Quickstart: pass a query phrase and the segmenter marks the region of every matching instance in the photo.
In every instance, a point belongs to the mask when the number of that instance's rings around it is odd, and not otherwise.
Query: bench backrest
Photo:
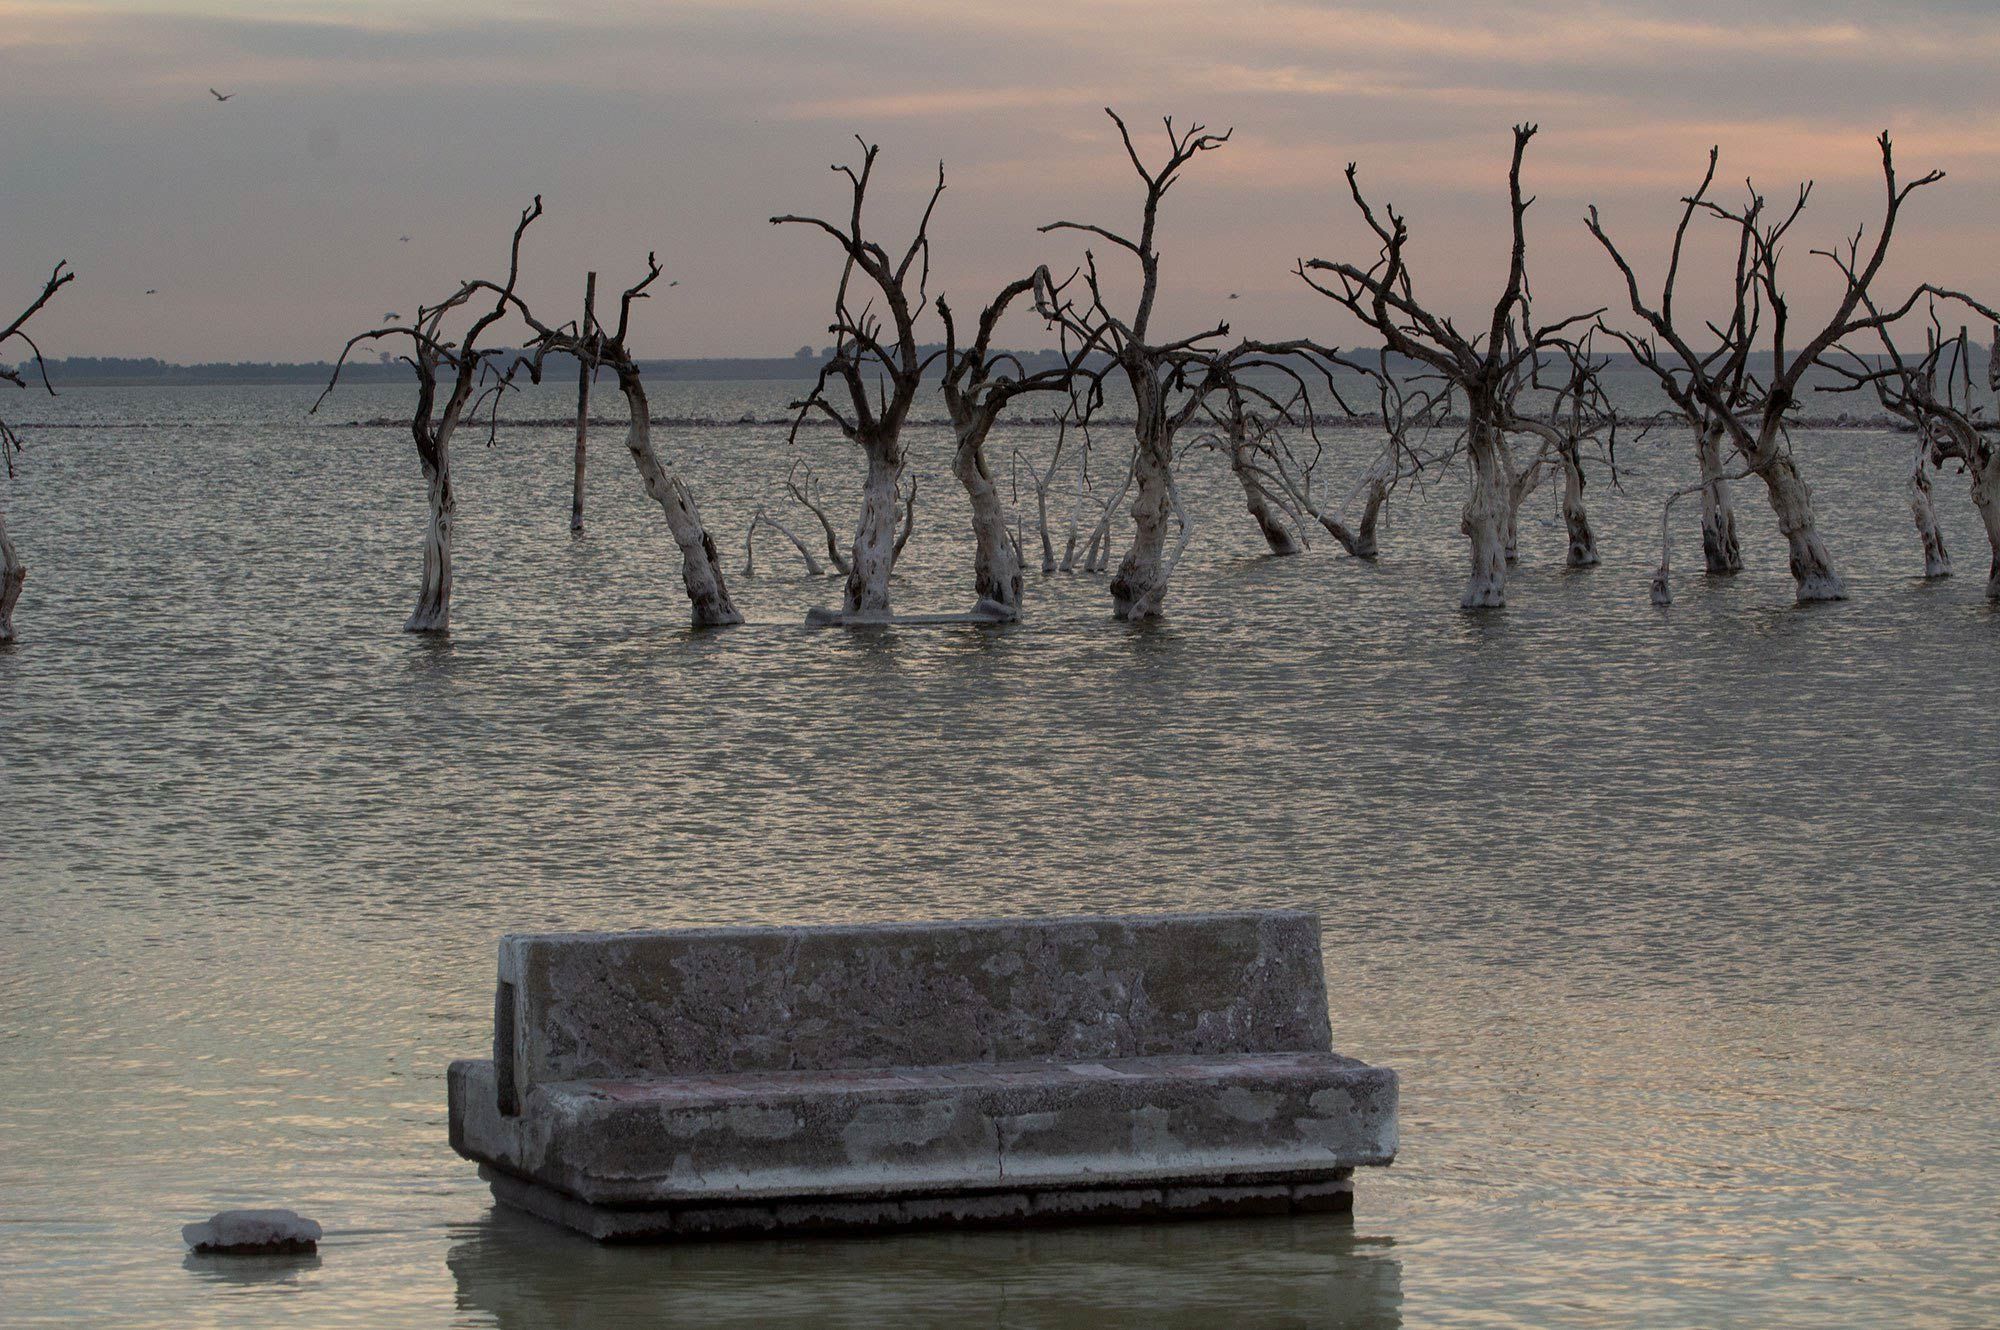
[[[1021,1060],[1087,1060],[1152,1055],[1329,1050],[1330,1037],[1317,915],[1301,912],[1233,912],[1151,916],[1077,917],[848,926],[507,935],[500,943],[494,1050],[502,1110],[515,1113],[521,1096],[537,1082],[734,1072],[923,1066]]]

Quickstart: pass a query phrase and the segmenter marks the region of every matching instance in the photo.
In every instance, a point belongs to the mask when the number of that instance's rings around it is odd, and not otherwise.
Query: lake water
[[[398,412],[402,391],[343,388],[324,421],[303,418],[313,389],[88,389],[7,403],[29,441],[6,511],[32,573],[0,671],[0,1321],[10,1325],[734,1325],[1989,1326],[2000,1322],[1999,748],[1993,722],[2000,616],[1983,598],[1985,547],[1958,478],[1938,486],[1960,577],[1926,585],[1903,491],[1907,441],[1862,430],[1804,434],[1800,446],[1853,599],[1799,609],[1761,496],[1741,494],[1749,572],[1704,584],[1691,512],[1679,522],[1680,601],[1665,614],[1646,604],[1661,492],[1690,468],[1684,439],[1628,446],[1625,496],[1592,486],[1605,567],[1566,573],[1551,495],[1535,498],[1507,612],[1463,615],[1457,484],[1390,504],[1376,566],[1323,541],[1298,559],[1269,559],[1212,455],[1188,461],[1196,534],[1158,625],[1114,623],[1101,576],[1031,576],[1021,625],[813,633],[803,613],[839,595],[775,541],[733,586],[751,624],[690,634],[673,549],[610,429],[600,429],[587,538],[569,537],[566,432],[506,428],[492,450],[461,440],[458,581],[448,644],[398,632],[414,597],[423,494],[405,431],[337,424]],[[1268,906],[1321,912],[1336,1047],[1403,1073],[1402,1157],[1358,1178],[1356,1217],[608,1250],[500,1211],[445,1139],[443,1066],[488,1047],[494,942],[500,931]],[[782,426],[661,429],[738,572],[747,515],[785,470]],[[970,547],[936,431],[924,431],[920,522],[895,587],[901,609],[966,607]],[[177,1227],[223,1206],[289,1204],[329,1229],[315,1262],[215,1262],[185,1256]],[[658,386],[662,415],[781,416],[786,384]],[[823,431],[806,441],[844,514],[856,468]],[[509,412],[560,416],[567,394],[552,388]],[[1018,429],[997,449],[1047,450],[1043,432]]]

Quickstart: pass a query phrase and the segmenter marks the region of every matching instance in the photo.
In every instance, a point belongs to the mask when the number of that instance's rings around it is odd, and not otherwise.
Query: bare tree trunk
[[[792,498],[814,516],[820,526],[829,557],[829,561],[843,576],[851,571],[846,557],[841,551],[836,531],[822,504],[814,497],[818,482],[809,467],[803,479],[799,477],[800,462],[795,461],[787,474],[785,486]]]
[[[651,444],[649,402],[637,373],[621,366],[617,375],[630,412],[627,445],[648,495],[659,505],[683,558],[683,582],[692,607],[692,623],[697,627],[716,627],[740,624],[743,620],[727,589],[717,548],[701,521],[691,493],[679,479],[667,473]]]
[[[1229,420],[1228,439],[1231,470],[1243,487],[1247,510],[1257,524],[1273,555],[1288,556],[1297,554],[1302,547],[1296,535],[1284,520],[1257,474],[1247,436],[1247,424],[1239,409]]]
[[[890,613],[890,577],[893,567],[899,503],[898,480],[901,468],[892,446],[875,443],[867,446],[868,466],[859,517],[848,563],[849,567],[842,614],[863,619],[886,618]]]
[[[1171,505],[1171,440],[1161,422],[1153,421],[1140,440],[1133,464],[1137,492],[1130,511],[1136,525],[1132,543],[1110,586],[1116,617],[1132,622],[1160,614],[1169,570],[1165,558],[1165,540]]]
[[[441,430],[428,458],[419,456],[427,488],[428,520],[424,544],[421,587],[417,606],[405,625],[405,631],[420,633],[448,633],[452,580],[452,551],[455,505],[449,470],[449,431]]]
[[[1246,496],[1246,507],[1257,524],[1273,555],[1288,556],[1297,554],[1301,547],[1295,535],[1279,516],[1267,493],[1254,477],[1239,469]]]
[[[1518,563],[1518,517],[1521,507],[1538,485],[1540,469],[1536,463],[1524,471],[1515,466],[1513,451],[1508,445],[1503,434],[1497,443],[1502,470],[1506,480],[1506,509],[1503,540],[1505,562],[1510,568]]]
[[[891,571],[899,561],[914,530],[915,508],[917,493],[917,477],[912,473],[908,490],[899,489],[902,506],[902,519],[893,543],[891,558]]]
[[[815,577],[823,575],[823,568],[806,543],[786,526],[770,516],[760,508],[754,515],[746,534],[746,559],[744,571],[746,576],[754,575],[754,536],[759,525],[770,527],[788,540],[801,557],[808,575]]]
[[[590,393],[594,367],[587,356],[579,354],[579,386],[573,469],[573,490],[570,529],[574,534],[584,531],[584,499],[586,472],[587,432]],[[597,274],[593,271],[587,274],[586,295],[580,337],[588,344],[594,318],[594,297]]]
[[[1564,475],[1564,487],[1562,497],[1562,514],[1568,538],[1567,567],[1584,568],[1595,566],[1601,561],[1595,545],[1594,535],[1583,501],[1584,477],[1573,442],[1561,450],[1561,459]]]
[[[1989,541],[1991,559],[1986,594],[1988,600],[2000,602],[2000,447],[1989,451],[1983,464],[1971,468],[1971,496],[1980,516]]]
[[[1697,438],[1698,458],[1703,485],[1701,506],[1703,541],[1706,571],[1712,575],[1732,575],[1741,571],[1743,564],[1729,484],[1724,475],[1722,457],[1723,427],[1717,422],[1700,429]]]
[[[1470,542],[1470,574],[1460,605],[1467,609],[1504,607],[1507,569],[1507,530],[1512,511],[1510,478],[1492,409],[1471,406],[1467,440],[1471,463],[1471,492],[1463,510],[1461,529]]]
[[[956,424],[957,444],[952,468],[966,491],[970,503],[975,544],[975,590],[981,609],[991,609],[997,618],[1013,621],[1019,617],[1023,586],[1020,552],[1008,528],[1007,515],[982,450],[992,420],[977,412],[971,419]],[[1044,514],[1043,541],[1046,550],[1048,538]]]
[[[1834,568],[1830,553],[1818,531],[1809,490],[1788,453],[1772,453],[1758,473],[1766,483],[1770,502],[1790,550],[1790,570],[1795,580],[1797,601],[1805,603],[1846,599],[1844,584]]]
[[[1378,556],[1377,524],[1380,512],[1389,494],[1389,479],[1394,474],[1393,455],[1385,452],[1351,489],[1339,513],[1329,513],[1316,505],[1302,485],[1288,485],[1288,492],[1295,503],[1338,541],[1351,557],[1373,560]],[[1343,518],[1359,505],[1361,513],[1360,521],[1350,528]]]
[[[1924,576],[1928,579],[1949,578],[1952,574],[1952,566],[1932,500],[1932,488],[1925,463],[1925,443],[1920,434],[1910,479],[1912,516],[1924,551],[1925,567]]]
[[[4,514],[0,512],[0,645],[14,641],[13,612],[21,593],[27,570],[9,536]]]
[[[1041,571],[1045,576],[1055,573],[1057,565],[1048,521],[1048,493],[1046,482],[1037,485],[1036,493],[1039,535],[1042,549]]]
[[[1089,449],[1086,445],[1079,460],[1077,482],[1070,515],[1064,553],[1059,565],[1060,572],[1073,573],[1080,532],[1080,520],[1084,498],[1088,484]]]
[[[1378,554],[1377,526],[1379,515],[1389,492],[1385,479],[1378,473],[1371,473],[1358,486],[1346,505],[1351,512],[1355,498],[1362,498],[1362,517],[1353,530],[1351,543],[1342,542],[1353,557],[1373,560]]]

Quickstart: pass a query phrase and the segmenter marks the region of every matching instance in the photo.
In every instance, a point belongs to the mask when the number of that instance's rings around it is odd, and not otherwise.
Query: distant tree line
[[[1719,149],[1695,189],[1672,203],[1670,243],[1651,265],[1633,260],[1594,206],[1580,220],[1605,255],[1606,305],[1549,314],[1534,305],[1523,166],[1536,126],[1515,126],[1506,176],[1508,264],[1489,312],[1462,324],[1419,294],[1406,216],[1371,199],[1353,162],[1345,177],[1362,240],[1343,257],[1296,259],[1290,273],[1361,339],[1346,349],[1315,327],[1282,338],[1236,338],[1225,318],[1191,329],[1160,328],[1162,203],[1188,169],[1232,136],[1166,120],[1163,151],[1149,155],[1107,108],[1139,190],[1137,213],[1125,225],[1058,219],[1039,229],[1081,245],[1010,279],[983,305],[959,306],[931,288],[932,226],[947,185],[943,163],[908,239],[887,245],[865,220],[878,147],[863,140],[834,217],[789,213],[769,220],[832,242],[830,345],[768,360],[644,361],[631,351],[631,314],[661,271],[652,255],[608,327],[594,315],[551,326],[518,293],[525,235],[543,210],[539,196],[516,223],[504,277],[463,281],[437,301],[352,337],[327,375],[321,403],[342,379],[414,373],[418,393],[409,419],[429,512],[413,632],[449,631],[453,516],[452,443],[469,420],[491,439],[503,394],[558,368],[611,372],[628,404],[627,452],[678,545],[695,624],[718,627],[742,621],[694,495],[652,444],[644,379],[753,367],[808,384],[793,402],[794,430],[820,420],[853,442],[862,464],[852,526],[833,517],[823,481],[798,457],[782,481],[785,498],[815,521],[843,590],[840,608],[811,616],[827,626],[891,623],[892,575],[916,522],[917,484],[905,428],[920,400],[935,392],[951,428],[952,468],[972,510],[974,607],[956,620],[1006,623],[1022,616],[1028,521],[1019,473],[1026,470],[1043,574],[1107,572],[1112,612],[1124,621],[1158,617],[1194,528],[1178,475],[1200,453],[1222,457],[1271,553],[1292,556],[1323,531],[1354,558],[1377,558],[1382,507],[1418,478],[1463,477],[1468,611],[1505,607],[1522,506],[1544,483],[1557,489],[1569,567],[1592,568],[1600,558],[1584,495],[1593,476],[1616,480],[1620,438],[1666,430],[1686,439],[1691,480],[1664,497],[1654,603],[1672,603],[1672,519],[1679,499],[1698,495],[1705,575],[1728,578],[1743,568],[1735,487],[1761,488],[1784,542],[1799,602],[1842,600],[1847,591],[1792,439],[1806,392],[1856,393],[1906,429],[1908,495],[1927,577],[1952,572],[1934,507],[1934,477],[1961,475],[1990,542],[1988,597],[2000,601],[2000,452],[1974,383],[2000,391],[2000,354],[1975,347],[1964,319],[2000,329],[2000,313],[1974,296],[1925,281],[1884,295],[1882,275],[1905,204],[1944,173],[1899,177],[1889,134],[1879,136],[1881,212],[1839,243],[1810,248],[1793,236],[1813,187],[1774,204],[1749,181],[1734,199],[1715,191]],[[1344,490],[1328,483],[1320,431],[1333,425],[1372,430],[1380,444]],[[1049,427],[1041,456],[1014,449],[1007,493],[990,449],[993,427],[1011,411]],[[1790,299],[1799,260],[1823,265],[1837,292],[1824,319],[1801,321]],[[1650,377],[1667,408],[1638,415],[1606,393],[1604,373],[1619,363]],[[1693,297],[1704,316],[1683,313],[1690,246],[1707,243],[1731,260]],[[811,575],[824,565],[767,503],[750,520],[745,565],[763,528],[787,538]],[[1037,321],[1054,349],[1010,353],[995,344],[1010,311]],[[219,368],[77,359],[79,375],[140,365],[166,383]],[[1091,426],[1130,429],[1106,485]],[[221,366],[241,382],[288,381],[302,366]],[[1066,488],[1071,512],[1060,558],[1048,510]],[[512,317],[533,333],[524,346],[493,344],[495,329]],[[62,283],[56,280],[0,337],[3,346]],[[576,496],[581,497],[586,392],[579,403]],[[1121,512],[1129,524],[1125,553],[1112,568]]]
[[[972,621],[1009,622],[1022,614],[1025,513],[1002,497],[990,432],[1015,401],[1044,400],[1055,453],[1028,469],[1044,574],[1074,571],[1086,511],[1093,519],[1080,570],[1106,572],[1114,615],[1134,621],[1158,616],[1194,527],[1175,474],[1197,450],[1223,455],[1272,554],[1296,554],[1317,527],[1359,559],[1379,555],[1378,516],[1393,492],[1420,476],[1463,472],[1469,492],[1459,518],[1470,556],[1463,608],[1504,608],[1522,504],[1544,483],[1558,483],[1570,567],[1592,568],[1600,559],[1584,495],[1591,474],[1615,475],[1618,438],[1635,430],[1685,429],[1699,478],[1666,498],[1654,603],[1671,603],[1671,517],[1677,498],[1700,493],[1706,573],[1728,577],[1743,567],[1732,486],[1761,484],[1786,545],[1799,601],[1841,600],[1847,594],[1791,440],[1808,374],[1833,375],[1835,391],[1866,392],[1911,430],[1911,503],[1930,576],[1951,570],[1931,505],[1931,474],[1948,466],[1965,474],[1994,551],[1987,594],[2000,600],[2000,460],[1972,398],[1972,345],[1965,329],[1950,337],[1938,311],[1954,306],[2000,327],[2000,316],[1973,297],[1924,282],[1888,301],[1876,289],[1905,202],[1943,173],[1899,180],[1888,134],[1878,138],[1885,193],[1881,217],[1839,246],[1810,251],[1839,275],[1841,292],[1825,322],[1796,327],[1780,265],[1812,187],[1777,209],[1749,182],[1735,203],[1712,195],[1718,150],[1697,190],[1683,198],[1656,296],[1592,207],[1583,222],[1624,287],[1617,305],[1545,315],[1533,305],[1522,167],[1536,126],[1515,126],[1507,177],[1509,265],[1488,317],[1463,327],[1419,296],[1404,215],[1370,200],[1352,162],[1345,178],[1367,240],[1355,258],[1296,260],[1291,272],[1364,332],[1356,351],[1313,335],[1231,341],[1226,319],[1195,330],[1158,331],[1161,204],[1189,167],[1231,137],[1167,120],[1164,154],[1148,159],[1118,114],[1107,110],[1142,191],[1134,226],[1059,219],[1040,231],[1081,237],[1083,251],[1063,278],[1045,263],[1011,280],[970,318],[931,288],[932,224],[947,184],[943,163],[908,239],[887,245],[865,221],[878,148],[862,139],[858,162],[834,165],[848,196],[834,217],[789,213],[770,220],[830,239],[839,260],[825,350],[802,346],[788,367],[816,364],[810,389],[794,402],[795,428],[822,420],[854,444],[864,464],[852,537],[843,544],[821,481],[800,458],[787,469],[784,493],[816,522],[844,587],[840,609],[813,614],[818,624],[890,623],[892,574],[915,522],[916,482],[904,429],[921,394],[939,392],[954,437],[952,468],[970,503],[974,540]],[[406,343],[422,389],[412,428],[432,501],[416,630],[442,631],[448,622],[450,499],[446,442],[465,416],[490,403],[488,429],[520,370],[537,380],[559,354],[616,367],[634,413],[628,444],[680,547],[697,624],[739,621],[692,494],[651,452],[638,382],[645,366],[626,349],[628,313],[652,278],[627,291],[615,335],[587,318],[552,329],[516,293],[522,235],[541,211],[539,198],[517,227],[506,281],[472,281],[416,318],[357,335],[342,359],[366,342]],[[1703,302],[1727,317],[1689,323],[1674,308],[1688,240],[1697,222],[1734,252],[1733,277]],[[1322,427],[1364,421],[1381,429],[1382,447],[1339,502],[1320,475]],[[1109,381],[1127,389],[1131,435],[1120,486],[1106,497],[1091,470],[1091,423],[1104,423]],[[1603,372],[1621,360],[1653,377],[1669,409],[1634,420],[1605,392]],[[995,348],[999,323],[1015,308],[1032,315],[1059,347],[1030,356]],[[475,346],[478,336],[511,311],[537,331],[527,353]],[[1070,527],[1061,559],[1049,526],[1049,493],[1063,469],[1075,478]],[[787,537],[812,575],[824,565],[767,504],[752,516],[745,560],[761,527]],[[1121,505],[1132,533],[1115,571],[1109,557]],[[1104,281],[1098,252],[1130,270],[1137,287]],[[1924,350],[1906,353],[1896,337],[1915,320]],[[474,322],[455,340],[443,328],[460,310]]]

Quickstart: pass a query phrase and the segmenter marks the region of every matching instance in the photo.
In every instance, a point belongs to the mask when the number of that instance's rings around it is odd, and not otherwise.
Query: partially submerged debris
[[[309,1254],[315,1252],[323,1231],[319,1224],[288,1209],[220,1211],[205,1222],[186,1225],[181,1229],[183,1240],[199,1254],[256,1255]]]

